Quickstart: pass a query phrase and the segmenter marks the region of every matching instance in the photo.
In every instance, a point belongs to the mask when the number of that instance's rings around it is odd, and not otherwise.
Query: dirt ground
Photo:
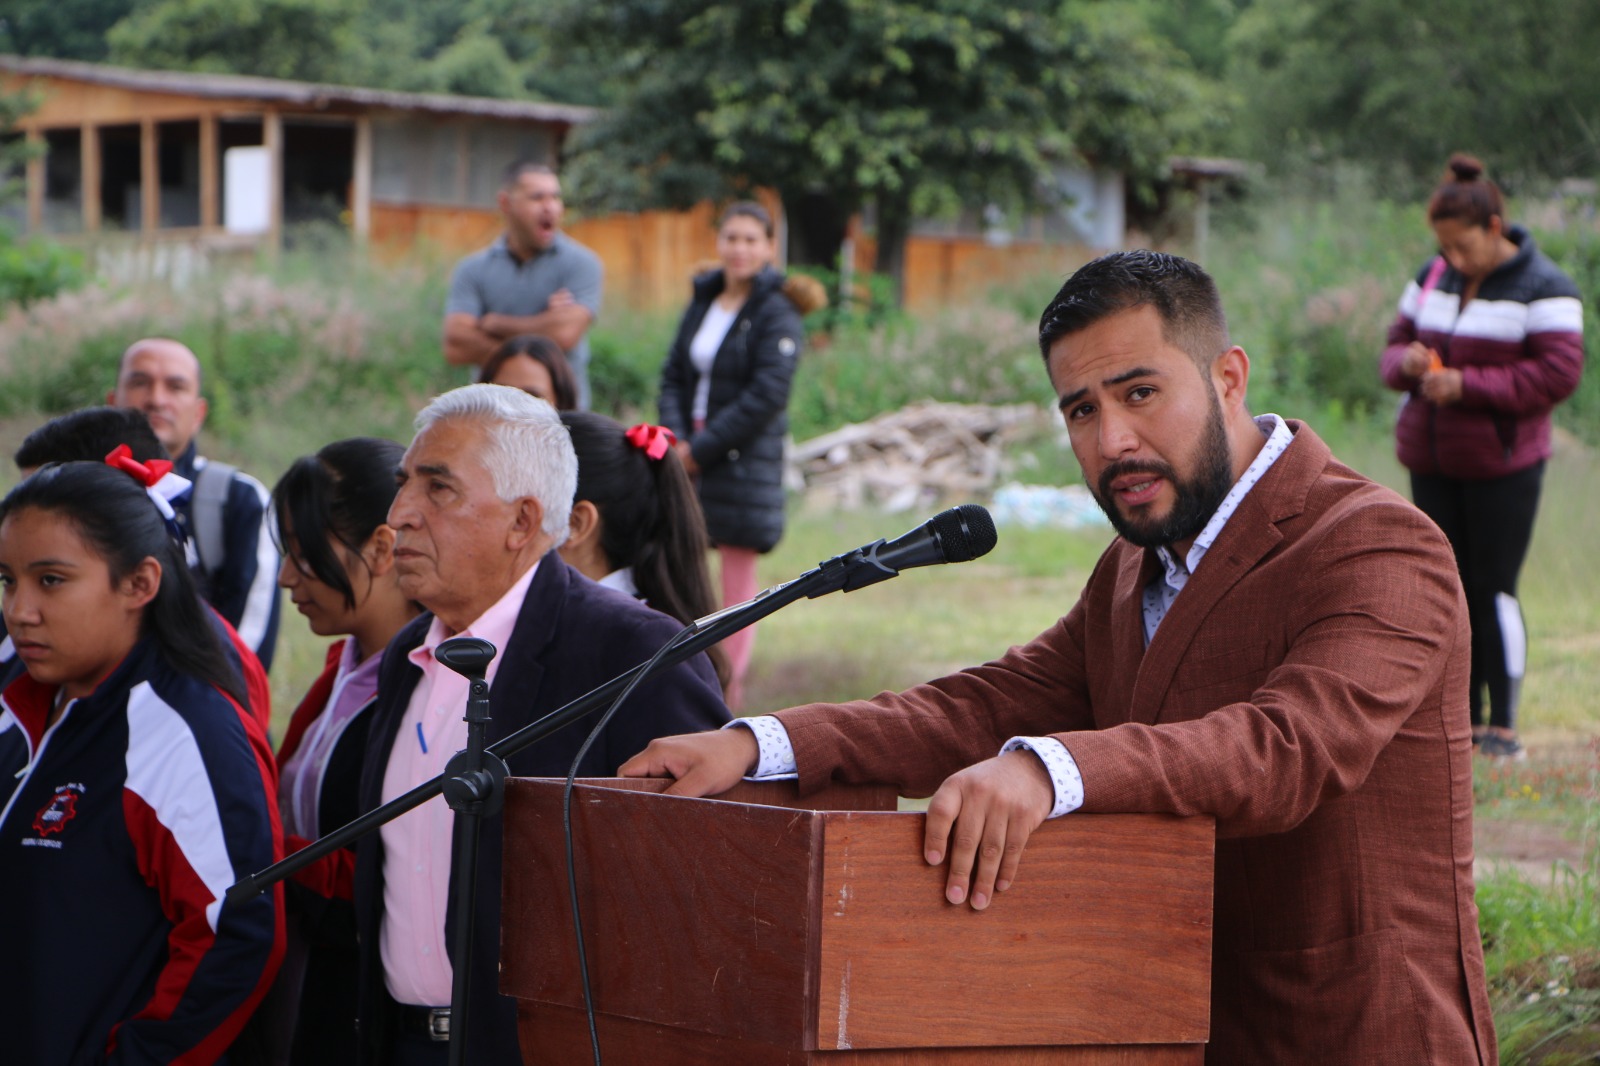
[[[1595,810],[1596,788],[1600,786],[1600,738],[1573,733],[1526,736],[1530,758],[1514,764],[1502,764],[1498,771],[1508,776],[1485,783],[1484,764],[1479,764],[1480,790],[1490,796],[1502,791],[1515,792],[1520,783],[1553,794],[1545,798],[1561,803],[1561,815],[1552,810],[1516,814],[1512,805],[1500,810],[1495,803],[1479,803],[1474,824],[1475,872],[1480,878],[1492,869],[1511,867],[1532,883],[1550,884],[1560,863],[1579,870],[1597,843],[1592,816],[1586,828],[1584,810]]]

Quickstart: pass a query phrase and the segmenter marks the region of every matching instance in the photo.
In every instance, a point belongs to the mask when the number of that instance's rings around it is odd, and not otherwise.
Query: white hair
[[[550,404],[517,388],[493,384],[474,384],[452,390],[435,398],[415,417],[415,431],[419,435],[440,421],[475,421],[484,427],[487,444],[480,459],[489,473],[497,496],[506,503],[529,495],[540,502],[543,513],[542,531],[560,547],[568,535],[570,511],[577,485],[577,459],[568,430]]]

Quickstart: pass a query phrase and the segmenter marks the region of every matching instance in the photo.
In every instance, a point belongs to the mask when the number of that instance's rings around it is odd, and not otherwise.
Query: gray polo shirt
[[[462,259],[454,269],[445,314],[464,313],[477,317],[487,313],[528,316],[545,312],[551,294],[565,287],[577,302],[598,318],[602,293],[603,269],[599,258],[588,248],[558,230],[551,247],[521,264],[510,254],[504,234],[486,248]],[[589,408],[588,370],[589,348],[587,333],[567,355],[577,381],[579,407]]]

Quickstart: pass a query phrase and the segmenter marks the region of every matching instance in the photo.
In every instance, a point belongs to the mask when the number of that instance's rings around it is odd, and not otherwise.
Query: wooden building
[[[506,164],[526,157],[556,165],[568,133],[596,113],[580,106],[334,86],[248,76],[141,70],[55,59],[0,56],[0,89],[33,93],[39,105],[19,123],[20,134],[45,149],[25,167],[26,197],[10,210],[23,229],[104,248],[181,244],[204,257],[213,251],[279,246],[286,227],[318,220],[342,224],[383,259],[415,254],[460,255],[487,244],[503,228],[494,200]],[[904,294],[909,309],[931,308],[980,297],[992,286],[1030,275],[1063,276],[1095,251],[1119,246],[1122,239],[1121,181],[1119,176],[1063,170],[1062,181],[1072,207],[1008,226],[978,210],[956,220],[918,224],[907,246]],[[607,268],[607,304],[638,309],[674,307],[686,302],[692,268],[714,256],[716,208],[705,203],[690,211],[569,217],[565,229],[597,252]],[[865,230],[858,220],[847,258],[863,274],[873,263],[869,220]]]
[[[452,210],[491,208],[506,163],[525,157],[554,164],[568,130],[592,116],[590,109],[572,106],[342,87],[242,76],[137,70],[53,59],[0,57],[0,83],[8,90],[33,92],[40,105],[19,124],[24,135],[47,149],[27,166],[25,221],[30,231],[62,235],[119,231],[154,237],[278,236],[286,224],[317,219],[345,220],[357,237],[383,241],[391,231],[417,236],[451,224]]]

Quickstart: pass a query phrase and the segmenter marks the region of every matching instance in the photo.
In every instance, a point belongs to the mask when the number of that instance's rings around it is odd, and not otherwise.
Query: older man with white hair
[[[362,809],[372,809],[442,772],[451,755],[465,746],[467,682],[432,657],[439,642],[459,634],[485,638],[500,650],[489,668],[492,743],[648,659],[679,628],[676,622],[624,594],[599,586],[566,565],[555,551],[567,532],[578,464],[566,430],[550,405],[514,388],[475,384],[441,395],[418,415],[416,436],[397,469],[399,490],[389,513],[401,589],[426,608],[386,649],[361,790]],[[452,907],[475,907],[469,1062],[519,1064],[514,1001],[497,993],[502,830],[497,816],[484,823],[476,899],[451,899],[452,813],[439,797],[385,826],[358,848],[355,895],[362,954],[360,1000],[361,1062],[442,1064],[447,1060],[452,971],[447,932]],[[702,654],[645,682],[620,709],[580,767],[580,776],[606,776],[658,735],[719,726],[729,718],[710,663]],[[508,760],[514,775],[564,776],[593,722],[571,725]]]

